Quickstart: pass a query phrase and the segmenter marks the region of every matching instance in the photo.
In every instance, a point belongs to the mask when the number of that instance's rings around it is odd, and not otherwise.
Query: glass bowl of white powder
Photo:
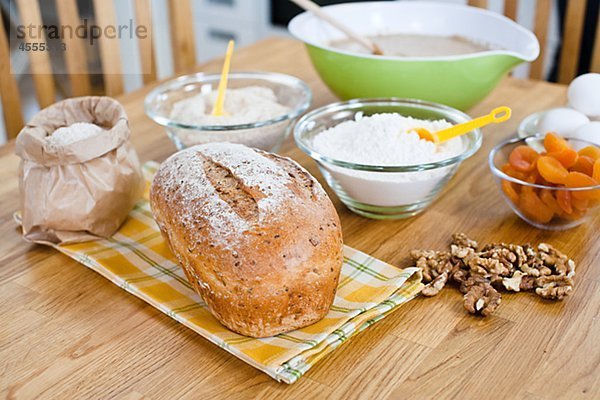
[[[412,130],[417,127],[423,127],[433,132],[471,119],[468,115],[453,108],[435,103],[409,99],[384,98],[380,99],[360,99],[332,104],[313,111],[301,118],[293,131],[297,145],[316,161],[328,184],[344,204],[354,212],[365,217],[380,219],[395,219],[411,217],[421,212],[433,202],[464,160],[474,154],[481,147],[482,135],[480,129],[438,145],[421,139]]]
[[[157,123],[165,127],[168,135],[179,150],[198,144],[213,142],[228,142],[239,143],[269,151],[276,151],[288,135],[296,118],[309,107],[312,95],[310,89],[302,80],[288,75],[265,72],[236,72],[229,75],[224,107],[225,116],[215,116],[211,115],[216,99],[220,75],[199,73],[180,77],[167,82],[157,87],[145,98],[145,113]]]

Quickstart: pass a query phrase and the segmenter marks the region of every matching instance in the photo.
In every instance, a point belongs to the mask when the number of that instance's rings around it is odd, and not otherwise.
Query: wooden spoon
[[[345,34],[351,39],[359,43],[375,55],[384,55],[380,47],[372,41],[365,37],[357,33],[353,30],[330,16],[318,5],[310,0],[289,0],[305,10],[313,13],[317,16]]]

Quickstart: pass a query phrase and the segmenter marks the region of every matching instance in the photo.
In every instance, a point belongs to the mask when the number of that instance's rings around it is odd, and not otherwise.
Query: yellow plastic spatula
[[[412,130],[420,136],[421,139],[431,141],[437,144],[444,142],[467,133],[473,130],[487,125],[493,123],[500,123],[508,120],[511,116],[512,110],[508,107],[504,106],[493,109],[488,115],[479,117],[467,122],[455,125],[451,127],[435,132],[431,132],[424,128],[416,128]]]
[[[228,78],[229,73],[230,69],[231,60],[235,44],[233,40],[230,40],[228,44],[227,50],[223,66],[219,84],[218,88],[218,92],[217,99],[211,114],[214,116],[221,116],[226,115],[224,108],[225,93],[227,88]]]

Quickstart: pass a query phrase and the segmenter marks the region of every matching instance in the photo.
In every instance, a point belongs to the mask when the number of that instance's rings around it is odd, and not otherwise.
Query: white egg
[[[544,134],[551,132],[555,132],[562,136],[569,136],[573,135],[576,129],[590,122],[589,118],[585,115],[573,109],[567,108],[556,108],[547,111],[540,119],[538,126],[539,133]]]
[[[569,105],[580,112],[590,117],[600,117],[600,74],[596,73],[589,73],[580,76],[573,80],[569,86],[568,91],[568,97]]]
[[[600,121],[594,121],[581,126],[576,129],[572,137],[584,140],[600,145]]]

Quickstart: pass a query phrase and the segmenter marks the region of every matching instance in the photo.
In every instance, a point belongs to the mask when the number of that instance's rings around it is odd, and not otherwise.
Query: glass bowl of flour
[[[332,104],[310,112],[300,119],[294,130],[295,141],[299,147],[316,161],[328,184],[344,204],[354,212],[365,217],[380,219],[397,219],[411,217],[423,211],[435,200],[463,161],[474,154],[481,146],[482,134],[479,129],[439,145],[420,139],[413,129],[421,126],[433,132],[471,119],[465,113],[444,105],[411,99],[384,98],[380,99],[360,99]]]
[[[237,72],[229,75],[224,107],[225,116],[215,116],[211,115],[216,99],[220,75],[199,73],[180,77],[167,82],[157,87],[145,98],[145,113],[157,123],[165,127],[168,135],[179,150],[195,145],[212,142],[228,142],[239,143],[268,151],[276,151],[291,131],[293,123],[310,105],[312,95],[309,87],[299,79],[288,75],[265,72]]]

